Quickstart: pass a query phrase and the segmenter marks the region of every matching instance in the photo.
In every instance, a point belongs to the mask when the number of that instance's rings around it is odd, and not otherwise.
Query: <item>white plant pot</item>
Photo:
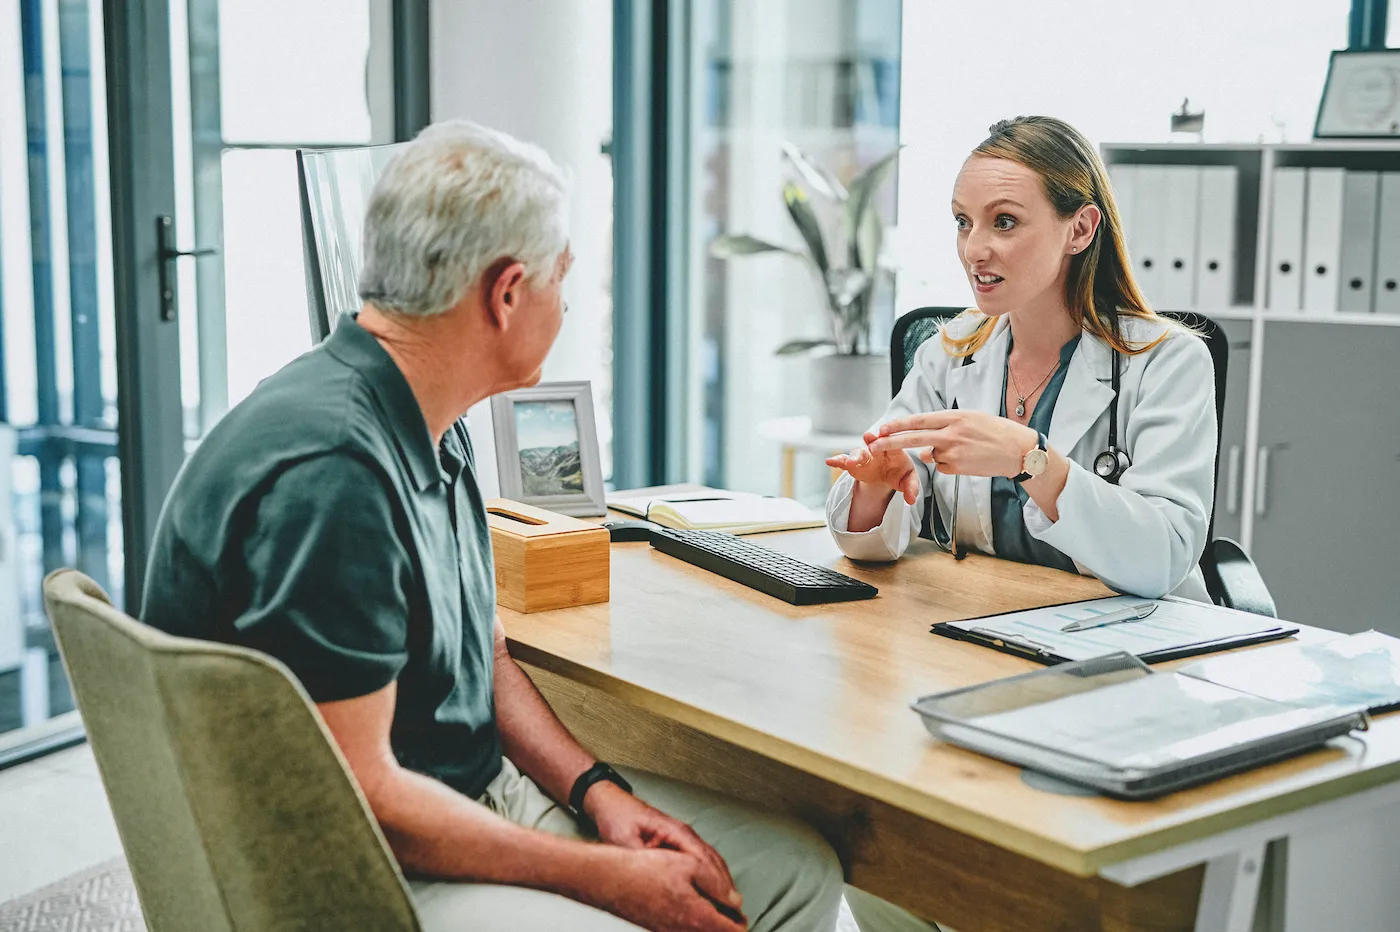
[[[890,399],[890,362],[887,354],[850,355],[824,354],[811,357],[810,365],[812,426],[814,431],[826,433],[861,433],[873,425],[885,409]]]

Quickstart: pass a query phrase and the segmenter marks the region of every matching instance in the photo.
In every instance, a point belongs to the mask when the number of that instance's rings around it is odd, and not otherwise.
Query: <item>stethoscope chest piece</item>
[[[1126,452],[1113,446],[1097,455],[1093,463],[1094,474],[1110,483],[1116,483],[1131,464]]]

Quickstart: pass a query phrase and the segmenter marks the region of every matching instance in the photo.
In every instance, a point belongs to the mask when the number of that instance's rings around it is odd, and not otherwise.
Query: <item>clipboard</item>
[[[1298,633],[1298,627],[1261,616],[1169,596],[1152,601],[1130,596],[1118,596],[1101,599],[1061,603],[1015,612],[933,624],[930,631],[937,635],[975,644],[1050,666],[1123,651],[1150,665],[1286,638]],[[1119,609],[1125,604],[1153,601],[1160,607],[1148,619],[1068,634],[1057,629],[1068,622]]]

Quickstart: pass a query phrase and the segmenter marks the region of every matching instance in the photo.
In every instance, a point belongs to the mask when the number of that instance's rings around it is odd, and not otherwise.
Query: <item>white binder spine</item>
[[[1386,172],[1381,174],[1378,224],[1374,306],[1377,314],[1400,315],[1400,172]]]
[[[1197,306],[1208,315],[1214,310],[1227,309],[1234,303],[1236,258],[1236,233],[1238,202],[1238,169],[1233,166],[1205,166],[1201,168],[1197,248]]]
[[[1304,168],[1280,167],[1275,169],[1273,183],[1273,198],[1269,236],[1269,288],[1268,309],[1282,313],[1300,311],[1302,297],[1300,268],[1302,258],[1306,176]]]
[[[1165,227],[1166,166],[1142,165],[1137,166],[1133,182],[1133,204],[1132,225],[1129,229],[1130,250],[1134,261],[1133,272],[1138,284],[1149,304],[1154,307],[1160,306]]]
[[[1159,291],[1155,307],[1164,310],[1190,310],[1196,306],[1195,282],[1197,245],[1197,230],[1200,192],[1200,168],[1195,166],[1169,166],[1164,168],[1164,199],[1162,251]]]
[[[1135,189],[1138,167],[1133,165],[1119,164],[1108,165],[1108,172],[1114,201],[1116,205],[1122,234],[1131,257],[1135,257],[1135,249],[1133,239],[1135,225],[1134,221],[1135,205]]]
[[[1347,172],[1345,180],[1342,219],[1340,293],[1339,310],[1352,313],[1370,313],[1373,309],[1374,281],[1377,251],[1377,212],[1379,196],[1379,173],[1372,171]]]
[[[1338,308],[1343,188],[1346,172],[1339,168],[1309,168],[1307,174],[1303,267],[1303,310],[1310,313],[1334,313]]]

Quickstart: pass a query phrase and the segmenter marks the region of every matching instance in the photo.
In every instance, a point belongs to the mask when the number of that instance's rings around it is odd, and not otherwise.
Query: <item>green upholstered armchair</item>
[[[348,929],[421,930],[419,918],[399,869],[355,781],[306,693],[281,664],[255,651],[169,636],[117,612],[98,585],[74,570],[58,570],[44,582],[46,604],[120,834],[148,927],[154,932],[275,932],[343,932]]]

